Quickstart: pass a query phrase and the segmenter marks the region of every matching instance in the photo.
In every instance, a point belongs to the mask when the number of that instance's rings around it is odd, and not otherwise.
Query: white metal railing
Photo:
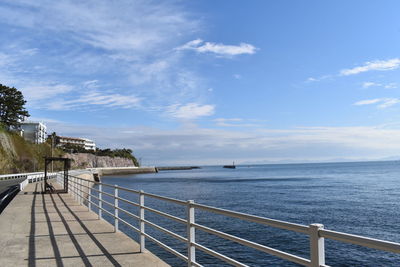
[[[25,178],[27,178],[28,175],[33,174],[39,174],[37,173],[20,173],[18,174],[12,174],[0,175],[0,181],[16,179]]]
[[[325,259],[324,238],[326,238],[357,245],[400,254],[400,243],[391,242],[324,229],[322,224],[301,225],[233,211],[195,203],[193,200],[184,201],[117,186],[92,181],[69,175],[69,187],[71,195],[83,206],[87,200],[88,209],[92,211],[92,206],[98,207],[99,218],[103,218],[103,212],[114,218],[115,231],[119,231],[119,222],[124,223],[140,235],[140,251],[144,252],[146,239],[150,240],[164,249],[185,261],[190,266],[203,266],[196,261],[196,250],[200,250],[234,266],[248,266],[236,260],[204,246],[196,242],[196,229],[242,245],[304,266],[316,267],[325,266]],[[195,209],[206,211],[251,222],[304,234],[309,236],[310,246],[310,259],[305,258],[279,250],[232,235],[205,226],[195,222]],[[145,206],[145,197],[152,198],[184,206],[187,214],[185,219]],[[145,211],[151,212],[180,223],[186,225],[187,229],[186,237],[177,234],[155,223],[145,219]],[[186,244],[187,248],[187,255],[182,254],[149,234],[145,230],[145,225],[150,226]],[[120,190],[140,196],[138,203],[120,197]],[[138,214],[134,214],[120,207],[119,202],[120,201],[139,208]],[[139,229],[119,216],[119,212],[123,212],[139,222]],[[114,203],[103,200],[103,194],[114,199]],[[104,203],[114,209],[114,213],[102,207]],[[103,186],[114,190],[113,194],[103,191]],[[63,180],[59,176],[58,180],[61,184]],[[92,187],[98,184],[98,189]],[[97,199],[97,205],[92,199]],[[91,192],[98,192],[97,196]]]
[[[23,191],[25,187],[29,184],[29,179],[26,179],[18,185],[20,185],[20,191]]]
[[[26,173],[12,174],[0,175],[0,181],[11,180],[15,179],[19,179],[23,178],[28,179],[29,184],[30,183],[34,182],[41,181],[44,179],[44,172],[35,172],[31,173]],[[48,173],[48,175],[49,179],[56,178],[57,174],[58,173],[52,172],[54,173]]]

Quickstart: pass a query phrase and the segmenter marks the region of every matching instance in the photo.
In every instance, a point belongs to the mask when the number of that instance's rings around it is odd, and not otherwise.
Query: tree
[[[30,116],[28,112],[25,108],[26,101],[25,101],[22,93],[13,87],[11,88],[0,84],[0,122],[8,127],[15,127],[19,126],[19,122],[25,117],[29,117]]]

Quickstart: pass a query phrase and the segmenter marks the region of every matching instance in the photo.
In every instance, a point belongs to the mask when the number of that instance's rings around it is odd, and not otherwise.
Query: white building
[[[47,135],[46,132],[47,128],[46,125],[40,122],[36,122],[24,121],[20,123],[21,134],[24,139],[31,142],[38,144],[44,143],[46,140]]]
[[[59,146],[70,145],[78,146],[83,148],[87,150],[96,150],[96,147],[95,142],[89,139],[83,138],[70,137],[58,136],[58,138]]]
[[[84,142],[84,148],[87,150],[96,150],[96,145],[94,141],[89,139],[83,138]]]

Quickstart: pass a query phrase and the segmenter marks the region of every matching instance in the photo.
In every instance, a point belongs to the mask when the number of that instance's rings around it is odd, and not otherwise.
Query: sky
[[[268,163],[311,162],[400,159],[400,2],[396,0],[374,1],[291,1],[235,0],[169,1],[135,0],[97,1],[1,0],[0,8],[0,83],[21,90],[26,100],[31,120],[44,122],[51,131],[63,136],[90,138],[101,148],[131,148],[144,165],[191,165]]]

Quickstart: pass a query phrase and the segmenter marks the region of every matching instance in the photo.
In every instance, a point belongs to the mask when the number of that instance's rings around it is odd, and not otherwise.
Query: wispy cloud
[[[111,108],[136,109],[140,107],[141,99],[134,95],[124,95],[115,93],[111,93],[95,91],[91,91],[78,95],[73,98],[70,97],[66,99],[55,99],[51,101],[42,106],[42,108],[52,110],[75,110],[82,109],[89,110],[95,106],[99,106],[103,109]]]
[[[36,1],[15,0],[9,1],[5,0],[10,4],[1,6],[0,10],[3,15],[0,20],[9,24],[27,28],[39,28],[57,33],[63,32],[78,40],[98,48],[114,51],[151,50],[161,43],[174,38],[176,32],[185,29],[190,30],[197,22],[187,18],[185,13],[177,5],[160,3],[156,4],[143,1],[120,1],[116,4],[112,4],[108,1],[96,0],[90,0],[83,2],[60,1],[54,2],[46,0]]]
[[[83,95],[77,99],[70,101],[74,104],[102,105],[109,107],[132,108],[138,107],[141,99],[134,95],[125,95],[113,93],[105,93],[103,92],[93,91]]]
[[[365,82],[362,84],[363,88],[367,88],[376,86],[380,86],[380,84],[373,82]]]
[[[192,103],[206,96],[209,86],[203,83],[203,78],[185,65],[183,55],[173,49],[196,30],[200,23],[177,3],[153,2],[137,0],[131,1],[123,0],[115,3],[104,0],[77,2],[62,0],[53,3],[47,0],[30,1],[20,0],[11,1],[7,0],[0,3],[0,24],[17,32],[12,42],[0,42],[0,80],[21,89],[29,103],[36,107],[40,106],[48,109],[67,110],[72,107],[95,106],[106,108],[140,108],[144,110],[170,110],[170,106],[175,103]],[[32,47],[41,43],[48,43],[44,49]],[[144,101],[147,105],[140,105]],[[178,116],[182,116],[177,109]]]
[[[380,104],[376,107],[383,109],[397,104],[400,103],[400,99],[396,98],[374,98],[376,99],[371,99],[358,101],[353,104],[358,106],[365,105]]]
[[[171,105],[168,109],[168,113],[172,115],[173,117],[181,119],[195,119],[200,117],[209,116],[215,113],[215,106],[213,105],[203,105],[196,103],[187,103],[189,104],[179,105],[181,104]]]
[[[345,76],[358,74],[361,73],[369,71],[382,71],[393,70],[399,68],[400,64],[400,58],[392,58],[394,59],[384,60],[378,60],[364,63],[363,65],[348,69],[344,69],[340,71],[340,74]]]
[[[259,120],[246,119],[238,118],[218,118],[213,120],[216,124],[217,126],[224,127],[236,127],[238,128],[261,127],[266,125],[262,124],[261,124]]]
[[[257,48],[250,44],[245,43],[241,43],[238,45],[227,45],[219,43],[208,42],[204,42],[204,41],[200,39],[196,39],[189,42],[177,48],[177,50],[193,50],[199,53],[212,53],[221,56],[233,56],[245,54],[252,54],[256,53]]]
[[[390,89],[397,88],[397,83],[391,83],[385,84],[373,82],[365,82],[362,84],[363,88],[376,87],[381,87],[386,89]]]
[[[310,77],[306,79],[306,82],[317,82],[328,79],[334,77],[331,75],[322,75],[324,76],[316,77]]]
[[[28,100],[28,104],[37,104],[41,102],[41,100],[53,99],[62,95],[76,90],[73,86],[65,84],[53,83],[35,83],[29,84],[24,85],[20,88],[24,95]]]

